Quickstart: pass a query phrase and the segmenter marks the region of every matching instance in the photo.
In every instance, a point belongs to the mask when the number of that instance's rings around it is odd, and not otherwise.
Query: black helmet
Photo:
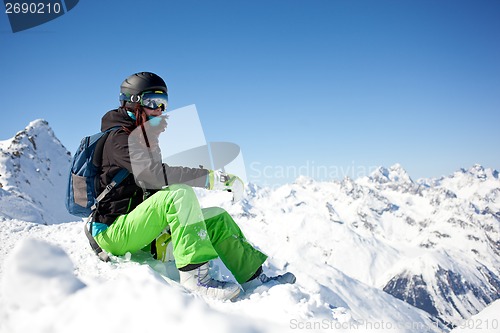
[[[130,96],[133,95],[139,95],[143,92],[148,91],[161,91],[168,94],[168,89],[163,79],[157,75],[153,73],[149,72],[140,72],[132,75],[125,79],[121,85],[120,89],[120,93]]]

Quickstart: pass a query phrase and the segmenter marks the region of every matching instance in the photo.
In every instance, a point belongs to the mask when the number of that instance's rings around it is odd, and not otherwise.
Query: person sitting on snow
[[[98,244],[107,252],[118,256],[139,251],[150,244],[167,230],[173,246],[173,255],[180,274],[180,283],[193,292],[216,299],[227,300],[236,298],[241,290],[238,284],[215,280],[210,277],[208,261],[219,257],[243,288],[272,280],[287,283],[295,283],[295,277],[290,273],[269,278],[262,272],[262,265],[268,257],[249,243],[236,223],[226,211],[217,207],[202,209],[192,187],[216,189],[242,190],[242,181],[236,176],[217,171],[198,168],[172,167],[162,163],[161,154],[158,144],[158,137],[166,128],[165,112],[168,104],[168,91],[164,80],[154,73],[143,72],[130,75],[121,85],[120,95],[121,107],[106,113],[102,118],[101,131],[111,130],[103,146],[102,163],[97,190],[103,191],[120,169],[126,169],[131,173],[100,202],[93,218],[92,231]]]

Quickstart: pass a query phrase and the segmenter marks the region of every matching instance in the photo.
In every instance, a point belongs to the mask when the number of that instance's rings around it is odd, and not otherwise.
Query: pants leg
[[[223,262],[235,277],[238,283],[245,283],[258,270],[267,258],[267,256],[256,249],[248,242],[238,226],[232,218],[224,209],[216,207],[202,209],[210,239],[214,248]]]
[[[119,216],[110,227],[96,236],[96,240],[103,249],[115,255],[122,255],[128,252],[134,253],[151,243],[166,227],[170,226],[176,264],[178,268],[191,264],[201,263],[217,258],[217,253],[212,245],[204,218],[196,196],[193,190],[190,186],[179,184],[174,184],[163,190],[159,191],[135,208],[132,212]]]

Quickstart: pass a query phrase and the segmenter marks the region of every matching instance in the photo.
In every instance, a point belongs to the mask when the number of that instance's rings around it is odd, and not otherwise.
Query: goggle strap
[[[136,95],[134,94],[130,95],[126,93],[121,93],[120,96],[120,100],[122,101],[136,103],[140,102],[141,98],[141,95]]]

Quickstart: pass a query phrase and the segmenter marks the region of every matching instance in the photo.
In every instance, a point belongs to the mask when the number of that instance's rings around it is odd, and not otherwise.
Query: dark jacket
[[[103,146],[102,165],[97,192],[98,194],[108,185],[119,170],[125,168],[131,173],[100,202],[96,215],[94,220],[110,225],[118,216],[129,212],[143,201],[145,191],[151,193],[171,184],[182,183],[198,187],[205,187],[209,170],[180,167],[171,167],[162,163],[161,154],[158,144],[158,137],[161,131],[154,131],[146,125],[146,138],[150,148],[147,147],[145,138],[142,133],[141,128],[137,128],[129,135],[126,129],[135,128],[135,121],[129,117],[125,109],[118,109],[107,112],[102,119],[101,132],[119,126],[120,128],[110,132]]]

